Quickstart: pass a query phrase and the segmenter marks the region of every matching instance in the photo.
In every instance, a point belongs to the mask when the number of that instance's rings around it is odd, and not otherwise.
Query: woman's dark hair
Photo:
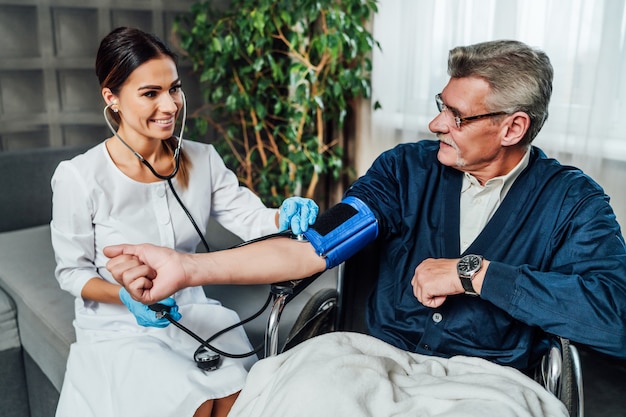
[[[156,36],[135,28],[119,27],[111,32],[101,41],[96,58],[96,72],[101,88],[109,88],[114,94],[118,94],[119,90],[126,80],[135,69],[147,61],[163,56],[168,56],[177,64],[177,56]]]
[[[108,88],[117,95],[122,86],[134,70],[148,61],[165,56],[171,58],[177,65],[177,57],[157,36],[145,32],[137,28],[119,27],[110,32],[101,42],[96,57],[95,69],[101,88]],[[186,187],[188,183],[188,168],[192,165],[181,148],[179,172],[177,176],[182,186]],[[173,154],[177,144],[177,139],[173,137],[163,142],[164,146]],[[119,124],[120,120],[119,115],[109,110],[109,115]]]

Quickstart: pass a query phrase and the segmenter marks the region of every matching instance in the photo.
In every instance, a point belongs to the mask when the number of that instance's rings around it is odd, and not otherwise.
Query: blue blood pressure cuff
[[[326,264],[328,269],[338,265],[352,256],[376,238],[378,233],[378,223],[373,213],[365,203],[357,198],[349,196],[319,216],[316,222],[303,234],[315,249],[318,254],[326,259]]]

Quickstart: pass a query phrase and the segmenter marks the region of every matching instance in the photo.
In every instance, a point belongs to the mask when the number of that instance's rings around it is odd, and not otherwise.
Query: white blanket
[[[490,417],[567,417],[567,411],[561,402],[538,384],[515,369],[497,365],[481,359],[460,356],[447,359],[408,353],[372,337],[353,333],[332,333],[314,338],[283,354],[265,359],[253,366],[244,388],[228,417],[288,417],[367,416]]]

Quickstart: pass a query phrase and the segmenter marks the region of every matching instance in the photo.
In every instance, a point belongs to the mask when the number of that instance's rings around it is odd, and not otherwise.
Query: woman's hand
[[[319,209],[318,205],[311,199],[299,197],[291,197],[284,200],[279,210],[279,220],[278,225],[279,231],[290,229],[294,235],[299,235],[305,232],[309,226],[315,223]]]

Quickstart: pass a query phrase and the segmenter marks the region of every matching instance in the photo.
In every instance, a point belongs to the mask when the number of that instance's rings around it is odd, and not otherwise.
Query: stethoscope
[[[200,347],[194,352],[194,360],[199,368],[209,372],[216,369],[221,365],[221,356],[238,359],[245,358],[256,354],[262,349],[262,345],[249,352],[238,354],[225,352],[210,344],[213,340],[226,333],[255,319],[263,313],[272,299],[272,294],[270,293],[263,307],[251,316],[222,330],[205,340],[171,317],[170,312],[170,307],[164,304],[156,303],[149,306],[151,310],[155,311],[157,318],[165,318],[200,343]],[[160,175],[145,158],[131,147],[119,134],[114,128],[108,117],[108,111],[116,102],[109,103],[104,109],[103,113],[107,125],[116,138],[130,150],[157,178],[168,182],[170,190],[192,224],[201,240],[207,252],[210,251],[208,243],[192,216],[178,195],[172,183],[172,178],[177,174],[180,164],[180,156],[187,113],[187,105],[184,93],[180,90],[183,101],[183,117],[181,123],[180,133],[177,139],[177,146],[174,152],[175,165],[173,171],[168,175]],[[279,236],[292,236],[291,232],[280,232],[241,243],[237,247]]]
[[[119,134],[113,127],[108,115],[108,109],[117,103],[115,101],[108,104],[103,111],[104,118],[110,130],[118,140],[130,150],[152,173],[156,177],[167,182],[172,193],[180,206],[190,221],[208,253],[209,245],[192,216],[180,198],[173,185],[172,180],[179,170],[180,162],[180,156],[183,140],[183,136],[187,115],[187,104],[185,95],[181,88],[180,92],[183,102],[183,114],[181,124],[180,132],[177,138],[177,146],[174,152],[175,165],[173,171],[168,175],[163,175],[157,172],[151,164],[140,154],[131,147]]]
[[[181,123],[180,133],[177,139],[177,146],[174,152],[175,166],[173,170],[170,174],[165,176],[158,173],[148,161],[144,159],[142,155],[135,151],[118,133],[113,127],[108,117],[108,109],[117,104],[116,101],[110,103],[103,109],[104,118],[110,130],[116,137],[124,145],[159,179],[169,181],[176,175],[179,169],[180,159],[180,151],[182,147],[183,137],[187,114],[186,115],[187,106],[184,92],[180,90],[183,101],[183,117]]]

